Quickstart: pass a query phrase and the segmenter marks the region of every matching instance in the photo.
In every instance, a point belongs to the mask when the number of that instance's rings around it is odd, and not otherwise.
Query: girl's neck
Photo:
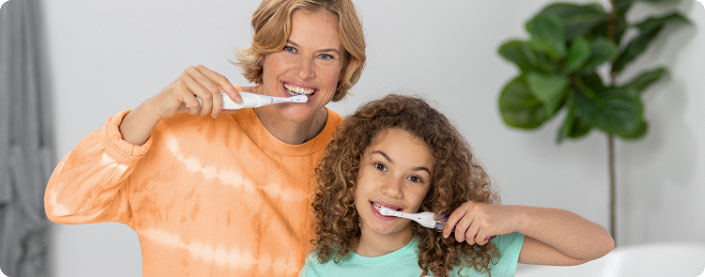
[[[369,257],[375,257],[384,255],[400,249],[407,245],[412,240],[411,229],[406,229],[392,234],[382,235],[378,234],[366,228],[361,228],[361,235],[356,246],[354,248],[354,252],[359,255]]]
[[[302,144],[313,138],[324,129],[327,118],[327,110],[323,108],[317,112],[313,117],[308,120],[302,121],[292,121],[284,119],[273,105],[253,109],[267,131],[281,141],[288,144],[295,145]]]

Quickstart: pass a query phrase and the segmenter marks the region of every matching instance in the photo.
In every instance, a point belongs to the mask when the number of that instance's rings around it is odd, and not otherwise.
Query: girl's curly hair
[[[336,264],[350,253],[360,236],[359,216],[354,206],[354,190],[363,154],[377,134],[388,128],[399,128],[407,131],[423,140],[432,151],[434,162],[430,188],[422,203],[421,210],[447,215],[467,201],[494,203],[499,201],[491,189],[488,175],[474,159],[468,144],[447,118],[420,98],[391,94],[381,99],[370,102],[362,106],[351,116],[346,118],[327,148],[315,172],[319,184],[312,203],[316,216],[316,238],[312,240],[319,263],[324,263],[332,259]],[[500,255],[492,241],[482,246],[458,242],[450,238],[444,239],[441,233],[415,224],[411,224],[412,236],[418,240],[419,265],[425,274],[431,272],[436,276],[447,276],[454,266],[470,267],[479,272],[490,272],[490,263],[496,263]]]

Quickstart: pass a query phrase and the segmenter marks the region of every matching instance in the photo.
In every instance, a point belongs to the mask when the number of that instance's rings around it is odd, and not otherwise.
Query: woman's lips
[[[290,97],[296,95],[306,95],[309,99],[316,95],[318,91],[318,89],[316,88],[307,86],[299,85],[282,81],[281,83],[281,87],[285,96],[286,97]]]

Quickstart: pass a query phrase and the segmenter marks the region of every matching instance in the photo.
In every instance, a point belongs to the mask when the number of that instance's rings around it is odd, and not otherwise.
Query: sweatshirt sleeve
[[[72,151],[63,157],[50,177],[44,198],[46,213],[49,219],[54,222],[64,224],[75,224],[105,222],[120,222],[131,226],[132,216],[129,201],[128,186],[130,181],[130,177],[138,163],[151,147],[152,136],[141,146],[134,145],[122,139],[118,128],[123,118],[130,110],[126,110],[109,118],[103,128],[92,132],[82,139]]]

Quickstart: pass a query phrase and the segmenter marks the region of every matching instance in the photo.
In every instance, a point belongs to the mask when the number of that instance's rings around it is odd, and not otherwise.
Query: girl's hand
[[[242,101],[239,93],[226,77],[211,70],[202,65],[188,67],[178,78],[151,99],[149,100],[154,108],[154,111],[158,113],[158,118],[162,119],[170,117],[177,113],[184,112],[188,112],[193,115],[198,114],[205,116],[210,114],[212,117],[216,117],[222,110],[222,99],[219,93],[224,92],[234,101],[238,103]],[[200,98],[202,102],[200,105],[196,97]]]
[[[465,241],[470,245],[478,244],[483,245],[487,243],[492,236],[506,234],[516,231],[520,222],[519,213],[510,206],[497,205],[468,201],[452,212],[447,221],[443,231],[443,237],[448,238],[455,227],[454,236],[459,243]]]

